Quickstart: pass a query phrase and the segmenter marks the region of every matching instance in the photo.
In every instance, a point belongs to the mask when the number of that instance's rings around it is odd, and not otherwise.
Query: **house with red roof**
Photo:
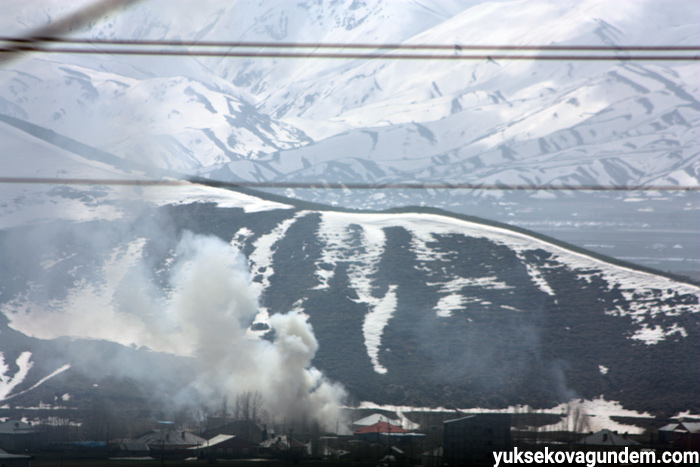
[[[354,434],[361,440],[374,443],[383,442],[381,443],[400,444],[411,443],[418,438],[422,440],[425,436],[424,434],[414,433],[401,427],[384,421],[380,421],[371,425],[361,427],[355,430]]]

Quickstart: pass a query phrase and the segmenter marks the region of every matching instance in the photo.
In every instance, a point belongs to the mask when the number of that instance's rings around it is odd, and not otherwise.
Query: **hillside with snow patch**
[[[137,380],[145,376],[137,363],[128,363],[145,351],[186,359],[198,355],[193,338],[209,326],[206,317],[185,325],[172,307],[180,290],[172,271],[182,253],[180,243],[190,235],[218,239],[244,255],[250,290],[258,302],[257,312],[241,324],[248,329],[246,339],[266,339],[274,317],[289,311],[306,316],[319,344],[313,362],[331,381],[341,382],[353,399],[394,405],[503,408],[517,403],[546,408],[580,397],[592,400],[598,397],[620,402],[625,408],[662,414],[696,409],[693,386],[700,372],[695,358],[700,327],[700,287],[510,227],[433,210],[390,212],[341,212],[299,202],[196,186],[130,188],[101,194],[119,209],[114,217],[102,218],[97,210],[91,220],[46,220],[37,224],[7,226],[0,233],[4,254],[0,296],[4,335],[17,336],[9,351],[33,352],[33,342],[60,350],[66,337],[76,341],[123,348],[114,359],[102,351],[78,358],[70,351],[52,351],[62,359],[34,376],[33,382],[69,363],[73,372],[95,371],[95,364]],[[92,203],[89,187],[45,194],[58,202],[65,196],[88,205]],[[28,388],[9,381],[8,394]],[[148,373],[149,382],[159,378],[158,371]]]

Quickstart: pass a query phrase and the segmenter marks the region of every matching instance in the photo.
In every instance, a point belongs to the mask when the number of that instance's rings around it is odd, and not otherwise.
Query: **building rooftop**
[[[22,421],[16,420],[8,420],[8,421],[0,423],[0,434],[24,434],[33,433],[36,431],[35,427],[30,424]]]
[[[356,434],[377,433],[409,433],[409,431],[402,428],[396,425],[393,425],[387,422],[382,421],[368,426],[361,427],[355,431]]]
[[[377,413],[370,415],[359,420],[354,421],[352,425],[361,426],[368,426],[373,425],[379,422],[395,423],[399,423],[399,420],[392,419],[384,415]]]
[[[206,440],[192,433],[185,431],[173,429],[166,429],[164,430],[153,430],[130,440],[133,443],[143,443],[149,446],[157,447],[161,445],[168,446],[193,446],[206,444]]]
[[[0,459],[30,459],[31,457],[32,456],[23,455],[19,455],[7,453],[7,452],[1,449],[0,450]]]

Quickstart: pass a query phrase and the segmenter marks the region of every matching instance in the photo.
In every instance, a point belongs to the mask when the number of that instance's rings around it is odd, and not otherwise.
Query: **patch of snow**
[[[76,254],[70,254],[72,255],[65,256],[61,258],[56,258],[46,259],[40,263],[41,267],[45,270],[48,270],[52,268],[56,265],[59,264],[64,261],[72,258],[76,256]]]
[[[685,411],[687,412],[682,412],[678,413],[675,417],[671,417],[676,419],[685,418],[700,419],[700,414],[693,414],[689,411]]]
[[[357,300],[366,303],[372,308],[365,316],[362,327],[365,345],[375,372],[382,374],[387,373],[387,369],[380,364],[378,355],[381,344],[381,338],[385,328],[396,309],[397,304],[396,291],[397,285],[390,285],[386,294],[383,298],[379,299],[366,295]]]
[[[450,317],[452,312],[463,308],[465,303],[476,301],[473,299],[469,299],[461,293],[464,288],[471,287],[475,287],[481,289],[507,289],[512,288],[503,282],[496,280],[496,277],[483,277],[467,278],[457,277],[447,282],[441,283],[427,283],[428,286],[440,286],[440,292],[447,295],[442,295],[434,309],[438,317]]]
[[[358,297],[355,301],[367,305],[368,309],[363,322],[363,335],[368,354],[377,373],[383,374],[388,371],[379,362],[378,357],[383,331],[396,308],[396,285],[391,285],[383,297],[376,297],[373,292],[372,279],[383,253],[386,239],[383,228],[391,224],[375,224],[362,222],[363,218],[351,213],[323,212],[317,236],[325,243],[322,256],[317,265],[317,275],[322,281],[316,288],[321,289],[328,288],[328,281],[333,277],[336,265],[340,262],[349,262],[348,273],[350,287],[354,289]],[[360,225],[361,249],[349,251],[346,246],[350,238],[352,225]]]
[[[434,307],[436,315],[439,317],[448,317],[452,316],[452,312],[463,308],[465,299],[461,295],[455,294],[451,294],[442,297],[439,299],[438,304]]]
[[[197,203],[212,203],[221,208],[241,208],[247,213],[284,209],[292,209],[293,206],[267,200],[235,191],[222,188],[212,187],[195,183],[182,182],[174,186],[146,186],[137,191],[122,191],[122,195],[127,199],[143,199],[156,206],[175,205],[181,205]]]
[[[48,380],[61,373],[69,369],[72,366],[69,364],[65,364],[50,374],[46,376],[41,379],[31,387],[25,390],[7,397],[6,399],[10,399],[26,393],[35,389]],[[70,399],[70,395],[64,393],[63,400],[65,401]],[[51,406],[51,408],[62,408],[64,407]],[[68,395],[68,399],[64,398]]]
[[[243,250],[248,239],[254,235],[253,231],[246,227],[241,227],[234,235],[230,242],[231,246],[235,248],[240,251],[244,251]]]
[[[296,213],[294,217],[284,220],[268,233],[260,236],[253,244],[253,252],[249,255],[248,260],[250,271],[250,275],[253,280],[251,286],[255,295],[261,296],[269,285],[269,281],[274,272],[272,260],[276,243],[282,239],[287,231],[296,220],[309,214],[308,210]],[[254,322],[258,322],[269,323],[269,314],[267,309],[260,307]]]
[[[611,417],[654,418],[651,414],[644,412],[639,412],[623,408],[619,402],[605,400],[602,396],[594,400],[575,399],[551,408],[543,409],[533,409],[525,405],[512,406],[501,409],[467,408],[453,409],[446,409],[442,407],[419,407],[386,405],[365,401],[361,402],[358,408],[391,411],[396,413],[411,412],[421,412],[454,413],[456,418],[460,418],[467,414],[494,413],[509,413],[514,414],[527,413],[562,415],[562,421],[549,426],[540,427],[541,430],[554,429],[567,429],[573,431],[576,419],[570,415],[577,411],[583,418],[585,432],[605,429],[632,434],[640,434],[644,432],[644,428],[633,425],[627,425],[614,421]]]
[[[501,290],[511,289],[512,287],[501,281],[498,281],[495,276],[490,276],[486,277],[476,277],[470,278],[456,277],[448,282],[442,283],[427,283],[427,285],[432,286],[441,285],[440,291],[445,293],[458,292],[467,287],[475,287],[480,289]]]
[[[687,337],[687,331],[676,323],[666,329],[658,324],[651,329],[646,323],[643,323],[641,329],[638,329],[631,337],[632,339],[639,340],[648,345],[656,344],[662,341],[667,337],[674,334],[679,334],[683,337]]]
[[[8,399],[13,390],[26,378],[29,371],[33,365],[31,361],[32,352],[24,351],[19,355],[15,361],[15,363],[18,369],[14,375],[8,373],[9,367],[5,362],[4,354],[0,351],[0,401]]]

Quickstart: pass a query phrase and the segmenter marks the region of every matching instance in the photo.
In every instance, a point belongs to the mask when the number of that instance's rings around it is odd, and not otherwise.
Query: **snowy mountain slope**
[[[263,89],[254,93],[262,97],[261,108],[278,117],[284,115],[316,121],[320,124],[327,120],[341,122],[355,128],[412,122],[434,121],[450,114],[453,100],[475,91],[511,96],[517,92],[531,87],[560,89],[611,68],[611,63],[586,62],[456,61],[374,61],[331,62],[319,60],[308,63],[297,61],[287,66],[295,66],[299,71],[285,76],[294,76],[293,82],[285,79],[272,94],[267,90],[271,85],[260,86],[259,80],[245,87]],[[364,42],[383,42],[413,44],[450,44],[597,45],[657,45],[681,45],[697,43],[697,30],[692,23],[694,6],[675,1],[670,9],[655,2],[625,2],[621,5],[604,2],[538,2],[489,3],[472,6],[437,24],[426,23],[424,30],[412,36],[394,36],[388,42],[367,37]],[[305,41],[292,35],[289,40]],[[373,15],[375,21],[381,20],[381,16]],[[663,14],[657,14],[658,8],[663,8]],[[672,69],[677,64],[665,64]],[[272,67],[272,73],[282,72]]]
[[[0,307],[3,325],[0,347],[6,362],[16,360],[24,352],[32,352],[34,365],[25,384],[8,386],[8,395],[24,390],[68,363],[72,372],[94,371],[95,359],[77,360],[75,351],[63,348],[65,336],[82,345],[83,339],[107,341],[181,355],[192,352],[186,332],[168,304],[178,289],[170,277],[180,251],[177,246],[186,231],[215,236],[243,251],[247,259],[252,291],[259,299],[258,315],[245,325],[250,325],[249,339],[256,339],[276,315],[291,310],[307,315],[320,345],[313,364],[334,380],[342,382],[356,399],[395,404],[504,407],[517,402],[548,406],[576,396],[620,401],[627,407],[659,413],[695,409],[692,387],[700,371],[695,360],[678,360],[678,355],[696,355],[700,312],[700,288],[606,259],[522,231],[438,212],[350,213],[270,201],[237,192],[193,187],[116,189],[77,186],[62,190],[44,186],[43,202],[55,204],[56,217],[37,223],[20,219],[21,210],[6,210],[0,235],[4,273],[0,279]],[[27,135],[5,127],[5,137],[24,138],[26,148],[34,144],[47,165],[33,169],[49,175],[66,167],[91,172],[96,162],[31,142]],[[95,191],[100,191],[101,203],[115,208],[111,214],[73,217],[77,206],[94,204]],[[127,349],[112,358],[113,351],[102,352],[104,369],[127,365],[142,354]],[[673,384],[660,393],[658,385],[649,381],[650,373]],[[121,374],[139,380],[143,366],[135,365]],[[70,392],[70,380],[57,380],[51,390]],[[57,351],[62,357],[49,363],[37,360]],[[149,385],[159,374],[149,371]],[[20,197],[12,197],[12,204],[24,202]],[[48,350],[36,350],[37,342]]]
[[[44,54],[10,61],[1,71],[0,112],[47,128],[129,160],[230,181],[440,182],[485,184],[674,185],[698,186],[697,134],[698,91],[696,62],[612,61],[432,61],[260,59]],[[698,4],[683,1],[659,2],[540,1],[458,2],[436,1],[406,2],[337,2],[202,2],[192,9],[191,2],[144,2],[75,31],[75,37],[143,39],[361,43],[452,44],[697,45]],[[407,205],[435,206],[523,226],[618,257],[699,278],[696,232],[697,193],[578,193],[554,191],[374,191],[284,190],[279,193],[341,206],[378,209]],[[21,35],[67,14],[87,2],[2,2],[0,24],[7,35]],[[667,243],[650,234],[658,230]]]
[[[470,107],[459,105],[460,110],[436,122],[403,124],[348,132],[302,148],[283,151],[260,160],[261,170],[253,172],[248,162],[233,162],[227,166],[231,173],[246,179],[270,177],[269,166],[279,173],[288,172],[287,177],[277,176],[278,180],[323,180],[332,182],[399,181],[540,185],[545,184],[602,185],[661,185],[696,184],[699,169],[697,145],[700,104],[694,97],[682,91],[682,79],[650,66],[622,65],[593,79],[585,86],[577,83],[546,107],[536,103],[547,90],[540,91],[540,96],[522,94],[508,103],[514,116],[523,115],[513,121],[503,122],[500,105],[487,96],[476,93]],[[335,173],[334,166],[345,164],[348,168],[345,172]],[[217,172],[217,176],[225,176],[227,172]]]
[[[184,77],[137,80],[109,73],[38,59],[22,62],[21,70],[3,69],[0,78],[6,83],[1,92],[2,113],[48,128],[87,144],[110,151],[128,160],[155,167],[193,173],[239,158],[256,158],[262,154],[307,143],[309,139],[300,131],[288,125],[279,123],[258,112],[248,103],[224,92],[219,92],[201,83]],[[74,96],[76,100],[60,98],[66,94]]]
[[[42,330],[31,337],[8,326],[8,316],[0,315],[0,399],[13,406],[19,403],[37,407],[41,403],[54,405],[56,394],[72,395],[89,393],[96,380],[113,377],[127,377],[164,390],[169,386],[189,384],[180,372],[190,364],[184,358],[130,347],[131,340],[119,338],[132,330],[142,333],[148,329],[107,310],[103,315],[99,310],[104,306],[109,308],[114,291],[143,251],[143,240],[123,250],[117,247],[108,263],[98,268],[108,276],[104,283],[91,285],[80,291],[84,275],[94,270],[96,256],[114,239],[122,238],[135,218],[158,206],[174,206],[203,201],[214,206],[240,208],[246,213],[289,209],[293,206],[199,185],[186,184],[170,189],[103,185],[71,185],[43,183],[5,183],[0,185],[0,262],[3,270],[0,300],[5,303],[26,293],[40,300],[43,304],[29,313],[11,314],[10,319],[39,326]],[[78,154],[32,135],[4,121],[0,122],[0,135],[5,151],[0,159],[0,173],[5,176],[48,179],[69,177],[103,180],[142,180],[145,174],[121,165],[117,167],[88,153]],[[44,316],[45,320],[36,320],[42,311],[68,305],[72,310],[72,322],[57,314]],[[87,329],[93,329],[92,338],[102,338],[113,342],[80,339]],[[150,367],[170,369],[161,374],[149,374]],[[103,223],[112,226],[106,230],[99,227]],[[60,329],[56,334],[50,330],[54,325]],[[122,387],[115,392],[132,390]]]
[[[95,70],[95,84],[130,74],[126,67],[145,70],[137,79],[146,81],[131,98],[120,94],[99,96],[99,106],[111,107],[107,122],[128,110],[134,121],[123,117],[95,134],[102,135],[123,127],[116,137],[132,140],[111,148],[126,158],[133,151],[162,153],[154,158],[159,166],[177,167],[178,156],[185,161],[181,166],[205,172],[238,157],[249,158],[309,143],[304,134],[286,127],[276,140],[268,141],[270,130],[251,138],[248,131],[269,125],[260,114],[244,120],[208,115],[215,112],[226,115],[226,105],[219,93],[256,104],[258,111],[275,119],[286,118],[317,140],[343,130],[372,128],[418,122],[430,127],[442,151],[432,148],[431,155],[469,147],[452,155],[460,161],[505,146],[528,142],[525,156],[536,155],[541,144],[552,148],[552,141],[540,142],[539,138],[561,138],[558,132],[575,129],[597,113],[615,111],[637,115],[653,126],[660,119],[687,123],[692,129],[697,117],[682,115],[686,105],[697,111],[698,88],[690,78],[697,67],[683,62],[617,64],[613,62],[447,61],[317,60],[247,60],[220,58],[182,59],[150,57],[75,57],[59,55],[57,60],[81,65],[74,74]],[[657,2],[557,2],[543,0],[536,2],[453,3],[347,2],[332,3],[246,2],[221,7],[213,3],[193,13],[184,3],[165,12],[154,3],[142,4],[92,26],[83,36],[105,38],[354,43],[488,44],[684,45],[696,43],[697,29],[690,19],[696,6],[673,1],[659,14]],[[607,123],[610,133],[600,139],[617,152],[618,135],[630,129],[624,118]],[[401,153],[384,149],[372,152],[357,151],[358,157],[375,163],[403,158]],[[77,133],[45,117],[32,121],[77,138]],[[74,77],[65,80],[73,87],[66,95],[76,97],[78,106],[85,105]],[[82,123],[79,111],[54,109],[51,115],[68,112],[64,119]],[[16,95],[9,102],[41,99],[54,94],[50,89],[37,96]],[[411,153],[411,137],[392,141],[394,147]],[[668,124],[646,129],[663,141]],[[409,159],[423,157],[425,148],[417,146]],[[577,145],[587,146],[588,140],[572,136]],[[145,132],[152,137],[148,145],[139,141]],[[290,169],[280,168],[283,175],[296,170],[294,161]],[[43,74],[65,75],[50,67]],[[204,127],[215,134],[201,138]],[[601,149],[594,145],[589,152],[596,155]],[[579,166],[570,160],[570,169],[573,173]],[[227,137],[236,138],[236,143],[227,145]],[[192,79],[202,84],[190,87]],[[637,97],[639,107],[630,105]]]
[[[148,186],[136,187],[101,184],[101,180],[129,181],[148,180],[152,174],[136,164],[115,164],[119,159],[107,153],[101,153],[88,146],[71,145],[71,140],[61,141],[65,147],[50,142],[15,126],[23,122],[0,119],[0,135],[6,151],[0,161],[0,172],[5,176],[18,178],[18,183],[0,183],[0,191],[3,201],[0,205],[1,228],[23,227],[53,221],[86,222],[101,220],[112,220],[138,215],[143,206],[159,206],[206,201],[222,207],[240,207],[247,212],[289,208],[283,204],[240,195],[232,196],[230,191],[184,182],[179,186],[164,190]],[[71,179],[95,180],[96,184],[80,185],[40,183],[21,183],[21,179],[64,179],[68,174]]]
[[[145,161],[158,167],[219,176],[228,180],[429,181],[532,184],[549,183],[596,184],[698,184],[697,154],[698,88],[692,77],[697,69],[693,62],[524,61],[276,60],[260,59],[77,56],[59,55],[46,59],[21,60],[4,72],[2,111],[130,159]],[[697,29],[691,21],[697,6],[675,1],[662,8],[655,2],[538,2],[428,2],[404,4],[398,2],[276,3],[246,2],[223,6],[212,3],[193,13],[186,3],[163,12],[152,1],[109,17],[81,33],[84,38],[177,39],[348,43],[461,44],[686,45],[697,42]],[[40,25],[46,18],[65,12],[65,7],[46,5],[34,10],[24,6],[15,13],[22,23]],[[304,129],[320,144],[308,146],[312,139],[296,127]],[[345,129],[342,136],[326,138]]]

